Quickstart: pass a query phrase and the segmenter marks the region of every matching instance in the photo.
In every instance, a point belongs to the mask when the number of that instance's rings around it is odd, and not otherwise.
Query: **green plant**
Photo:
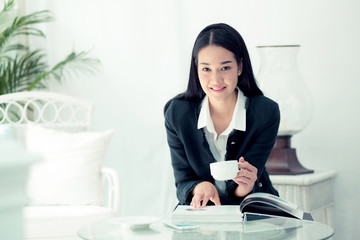
[[[35,26],[40,23],[46,23],[54,20],[49,10],[39,11],[23,16],[11,16],[15,5],[15,0],[9,0],[4,2],[4,6],[0,14],[0,95],[14,92],[25,91],[30,91],[34,89],[46,88],[46,81],[53,79],[62,81],[66,75],[79,71],[93,72],[99,63],[98,59],[88,58],[88,52],[84,51],[78,53],[72,52],[63,60],[51,68],[46,61],[47,56],[44,49],[38,49],[32,50],[18,39],[20,36],[33,37],[40,37],[45,38],[45,33]]]

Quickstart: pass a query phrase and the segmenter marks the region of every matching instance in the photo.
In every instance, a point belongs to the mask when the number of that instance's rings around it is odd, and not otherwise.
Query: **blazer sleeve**
[[[244,153],[243,157],[251,164],[256,167],[258,171],[257,176],[257,180],[254,185],[253,192],[268,192],[272,193],[271,190],[266,188],[273,188],[265,168],[265,165],[275,143],[278,131],[280,120],[280,113],[278,105],[274,101],[272,105],[271,103],[271,108],[267,108],[270,106],[264,106],[268,109],[264,113],[260,115],[260,118],[266,119],[261,126],[257,126],[258,128],[247,149]],[[239,203],[244,198],[239,198],[234,195],[234,192],[237,185],[234,181],[228,181],[227,186],[227,192],[230,200],[235,201],[235,203]],[[259,119],[259,114],[255,116]],[[263,183],[259,184],[260,181],[264,181]]]
[[[179,120],[176,116],[175,108],[171,103],[165,114],[165,124],[167,135],[167,139],[170,150],[171,157],[171,161],[174,173],[176,188],[177,197],[181,205],[185,205],[183,204],[189,205],[191,201],[192,197],[192,191],[198,183],[202,182],[205,180],[200,180],[188,160],[183,141],[182,135],[183,127]]]

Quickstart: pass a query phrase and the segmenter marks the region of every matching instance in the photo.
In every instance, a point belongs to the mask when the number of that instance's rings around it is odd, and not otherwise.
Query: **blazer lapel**
[[[226,160],[238,160],[243,154],[245,146],[243,143],[245,139],[245,132],[235,130],[229,137],[227,143],[227,149]]]

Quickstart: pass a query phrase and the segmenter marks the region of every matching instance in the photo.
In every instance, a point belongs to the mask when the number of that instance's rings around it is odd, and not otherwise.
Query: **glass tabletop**
[[[320,239],[327,239],[333,236],[334,232],[332,228],[319,222],[286,218],[271,217],[263,218],[253,218],[249,217],[246,221],[237,223],[213,222],[192,223],[199,225],[199,228],[192,230],[177,230],[164,225],[162,220],[157,221],[145,226],[138,228],[125,227],[115,222],[110,219],[105,221],[97,222],[87,225],[78,230],[78,234],[82,239],[89,240],[120,240],[124,239],[129,240],[200,240],[235,240],[270,239],[294,239],[298,240]]]

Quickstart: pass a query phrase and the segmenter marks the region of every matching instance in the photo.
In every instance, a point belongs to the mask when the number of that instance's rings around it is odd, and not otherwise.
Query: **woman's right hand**
[[[190,206],[197,208],[204,207],[206,206],[209,200],[213,202],[216,205],[221,205],[220,200],[217,189],[216,188],[212,183],[206,181],[199,183],[194,189],[192,193],[193,193],[193,197]]]

